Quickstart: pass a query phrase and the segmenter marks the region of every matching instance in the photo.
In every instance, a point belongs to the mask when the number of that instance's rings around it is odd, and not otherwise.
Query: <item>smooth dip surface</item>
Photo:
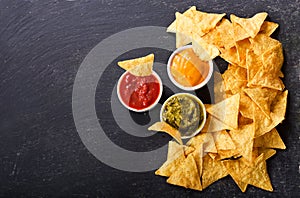
[[[171,63],[170,70],[173,77],[178,83],[186,87],[192,87],[197,85],[204,81],[207,76],[209,72],[209,63],[201,60],[198,57],[194,52],[192,48],[188,48],[181,51],[174,56]]]

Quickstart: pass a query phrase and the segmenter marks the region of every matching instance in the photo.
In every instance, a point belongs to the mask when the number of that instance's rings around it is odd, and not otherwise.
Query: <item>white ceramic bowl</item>
[[[182,85],[175,80],[171,72],[171,69],[170,69],[172,61],[175,55],[180,52],[186,49],[191,48],[192,48],[192,45],[185,45],[187,46],[183,46],[175,50],[171,55],[168,60],[167,67],[167,71],[169,78],[172,82],[175,85],[179,88],[187,91],[191,91],[199,89],[206,85],[210,79],[212,75],[213,71],[213,64],[212,60],[208,61],[209,65],[209,70],[208,74],[205,79],[204,81],[199,84],[192,87],[187,87]]]
[[[121,82],[124,77],[128,72],[129,71],[125,71],[119,79],[117,85],[117,92],[118,98],[122,105],[128,109],[135,112],[143,112],[148,111],[155,107],[159,101],[162,95],[163,89],[163,84],[161,79],[157,73],[153,71],[153,73],[152,73],[156,78],[158,81],[160,87],[159,94],[157,98],[154,103],[147,107],[143,109],[136,109],[129,106],[123,101],[121,96],[120,93],[120,86]]]
[[[192,135],[187,136],[183,136],[180,138],[185,139],[191,138],[198,134],[203,128],[205,124],[206,120],[206,109],[204,105],[200,99],[196,96],[192,94],[188,93],[178,93],[169,97],[163,104],[160,111],[160,120],[163,121],[164,121],[162,115],[163,117],[163,111],[167,103],[173,98],[180,95],[184,95],[190,97],[195,100],[199,104],[203,114],[203,120],[202,122],[196,131],[191,134]]]

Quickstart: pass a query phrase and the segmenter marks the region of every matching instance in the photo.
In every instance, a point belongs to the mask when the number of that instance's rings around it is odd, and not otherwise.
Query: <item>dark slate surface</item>
[[[159,1],[153,0],[146,1],[86,0],[25,0],[21,1],[0,0],[0,136],[0,197],[46,197],[50,196],[97,197],[197,197],[295,197],[300,194],[299,185],[299,126],[300,118],[299,101],[300,97],[299,86],[300,77],[299,66],[300,62],[299,55],[299,19],[300,1],[249,1],[227,0],[180,1],[176,3],[170,0]],[[107,37],[120,31],[139,26],[167,26],[174,18],[175,11],[183,11],[192,5],[208,12],[220,12],[233,13],[239,16],[249,17],[258,12],[265,11],[269,13],[269,19],[280,24],[280,28],[275,32],[275,37],[283,43],[285,58],[283,70],[285,74],[284,82],[289,92],[289,100],[286,119],[278,129],[287,147],[286,151],[278,151],[275,157],[268,161],[268,168],[274,189],[273,194],[250,186],[245,194],[241,193],[233,181],[228,177],[212,185],[201,193],[165,184],[165,178],[155,176],[153,172],[135,173],[120,171],[103,164],[90,154],[81,141],[75,127],[72,114],[72,88],[77,70],[84,58],[94,46]],[[130,136],[119,142],[121,146],[130,140]],[[137,143],[132,149],[140,150]]]

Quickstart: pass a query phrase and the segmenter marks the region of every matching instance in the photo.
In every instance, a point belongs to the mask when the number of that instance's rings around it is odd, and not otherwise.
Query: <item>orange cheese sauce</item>
[[[198,57],[194,52],[192,48],[188,48],[178,53],[173,57],[170,68],[171,73],[174,79],[180,84],[186,87],[192,87],[197,85],[204,81],[208,74],[209,70],[209,63],[201,60]]]

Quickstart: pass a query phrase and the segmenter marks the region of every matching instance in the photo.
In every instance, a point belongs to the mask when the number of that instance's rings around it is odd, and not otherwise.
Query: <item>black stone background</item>
[[[300,73],[299,68],[299,20],[300,4],[298,0],[278,1],[280,0],[250,1],[227,0],[177,1],[166,0],[162,1],[151,0],[147,1],[86,0],[0,0],[0,191],[0,197],[157,197],[296,197],[300,194],[299,169],[299,124],[300,118],[299,101],[300,97],[299,86]],[[217,182],[202,192],[198,192],[174,186],[168,185],[163,177],[155,176],[153,171],[138,173],[125,172],[111,168],[97,160],[83,145],[76,131],[72,115],[72,88],[77,70],[84,58],[94,46],[107,37],[120,31],[139,26],[167,26],[174,18],[175,11],[183,11],[195,4],[198,9],[209,12],[226,12],[228,17],[231,12],[242,17],[250,17],[261,10],[269,13],[268,20],[279,23],[280,27],[273,36],[282,42],[285,56],[283,71],[285,75],[284,82],[289,92],[289,98],[286,119],[278,129],[287,147],[284,151],[279,150],[275,156],[268,161],[268,169],[274,189],[273,193],[268,192],[249,186],[246,193],[242,194],[231,178],[227,177]],[[138,151],[140,144],[130,144],[130,135],[121,140],[110,136],[126,148],[126,141],[131,149]],[[161,143],[166,143],[169,137],[160,134]],[[102,99],[101,90],[97,89],[96,100]],[[218,65],[224,70],[224,62],[217,60]],[[146,144],[150,148],[152,144]]]

